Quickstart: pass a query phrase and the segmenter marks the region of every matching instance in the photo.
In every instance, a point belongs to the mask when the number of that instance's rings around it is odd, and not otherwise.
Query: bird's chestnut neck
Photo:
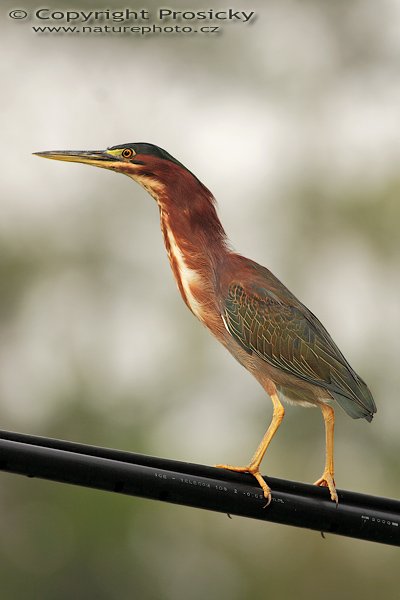
[[[193,175],[185,169],[176,166],[173,171],[173,176],[165,177],[160,176],[153,180],[149,178],[141,182],[156,200],[159,206],[163,231],[166,229],[170,230],[182,250],[194,253],[201,252],[207,254],[211,253],[216,256],[227,252],[227,238],[216,211],[214,198],[210,191]]]
[[[163,230],[167,229],[172,233],[178,244],[184,254],[200,254],[204,257],[209,256],[214,262],[225,254],[227,250],[227,240],[225,232],[219,219],[214,205],[211,199],[207,199],[196,197],[192,198],[178,206],[176,204],[159,202],[161,222]]]

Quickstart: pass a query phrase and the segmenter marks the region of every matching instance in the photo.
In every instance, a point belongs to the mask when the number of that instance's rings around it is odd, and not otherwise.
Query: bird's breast
[[[178,244],[173,233],[170,229],[166,229],[164,235],[166,247],[172,270],[176,280],[179,289],[184,301],[196,317],[203,321],[204,319],[204,307],[201,298],[203,285],[203,281],[199,272],[192,268],[188,267],[184,254]]]
[[[215,288],[215,279],[214,267],[208,251],[200,240],[193,239],[192,231],[177,231],[168,214],[161,209],[160,213],[161,219],[161,227],[169,260],[178,288],[185,303],[194,315],[221,341],[228,335],[224,326],[217,301],[217,294]]]

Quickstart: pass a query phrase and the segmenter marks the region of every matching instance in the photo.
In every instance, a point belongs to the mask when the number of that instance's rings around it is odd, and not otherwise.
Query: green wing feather
[[[363,380],[355,373],[323,326],[314,315],[282,286],[285,293],[284,297],[265,288],[256,287],[253,294],[248,292],[240,283],[231,283],[224,305],[224,319],[229,332],[248,353],[253,353],[278,369],[329,391],[348,414],[354,418],[363,417],[370,421],[376,409],[371,393]]]

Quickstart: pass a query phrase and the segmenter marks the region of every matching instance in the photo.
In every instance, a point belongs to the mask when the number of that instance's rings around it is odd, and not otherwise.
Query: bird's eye
[[[125,148],[122,152],[122,156],[125,158],[131,158],[133,156],[133,152],[132,149],[128,148]]]

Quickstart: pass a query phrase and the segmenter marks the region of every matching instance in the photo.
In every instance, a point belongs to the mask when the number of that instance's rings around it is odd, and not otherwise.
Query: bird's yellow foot
[[[243,467],[232,466],[232,465],[219,464],[214,467],[241,473],[248,473],[254,476],[258,482],[263,491],[264,496],[267,501],[265,507],[269,505],[271,501],[271,490],[263,478],[258,468],[258,467],[250,465]]]
[[[338,497],[335,486],[335,482],[332,474],[328,471],[324,471],[324,472],[320,479],[319,479],[313,484],[315,485],[329,488],[331,499],[338,504]]]

